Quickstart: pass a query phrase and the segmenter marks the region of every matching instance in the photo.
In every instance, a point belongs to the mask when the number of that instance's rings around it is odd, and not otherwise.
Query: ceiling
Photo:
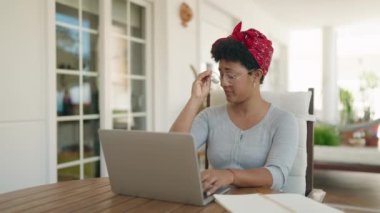
[[[263,10],[267,12],[280,22],[291,28],[305,28],[325,26],[338,26],[371,21],[377,21],[380,25],[380,0],[251,0]]]

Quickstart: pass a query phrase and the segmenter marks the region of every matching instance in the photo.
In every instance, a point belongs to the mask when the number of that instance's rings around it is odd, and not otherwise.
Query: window
[[[99,23],[99,10],[98,1],[94,0],[56,0],[56,7],[56,101],[57,123],[57,176],[58,181],[96,177],[100,176],[100,148],[97,133],[100,124],[98,79],[99,75],[98,64],[98,41],[99,33],[98,29]]]
[[[111,104],[113,129],[143,130],[147,130],[147,118],[148,114],[147,99],[147,89],[146,52],[147,41],[146,32],[146,8],[134,1],[118,0],[112,0],[112,13],[111,64],[111,87],[112,97]]]
[[[366,122],[380,118],[380,99],[371,97],[377,97],[380,92],[380,72],[379,68],[380,64],[378,60],[380,56],[380,28],[377,22],[368,21],[358,24],[353,24],[340,27],[337,30],[337,54],[338,76],[338,87],[345,90],[352,95],[352,102],[351,104],[353,109],[352,116],[352,122]],[[351,123],[348,121],[342,120],[342,123]]]
[[[109,0],[104,2],[96,0],[56,0],[55,21],[55,41],[56,63],[55,67],[56,89],[56,113],[57,177],[58,181],[99,177],[101,168],[100,145],[97,132],[100,127],[134,130],[145,130],[150,128],[152,122],[150,93],[148,53],[150,36],[147,18],[151,11],[149,3],[143,0]],[[110,8],[111,17],[106,18],[98,15],[106,8]],[[101,104],[99,98],[101,93],[106,98]],[[100,105],[106,113],[100,115]],[[101,21],[105,22],[104,27],[99,28]],[[100,39],[108,41],[101,46]],[[99,82],[103,82],[105,86],[100,87]],[[102,61],[104,55],[106,60]],[[104,79],[100,79],[103,75]]]

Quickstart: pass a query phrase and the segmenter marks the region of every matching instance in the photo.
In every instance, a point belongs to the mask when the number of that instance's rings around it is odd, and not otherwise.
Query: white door
[[[56,103],[55,127],[52,132],[56,146],[51,156],[56,157],[57,163],[56,168],[51,170],[51,176],[55,176],[51,182],[59,181],[97,177],[105,173],[105,164],[102,158],[98,134],[98,128],[103,128],[148,130],[152,127],[151,68],[150,43],[152,34],[151,29],[151,2],[143,0],[55,0],[55,33],[54,46],[56,63],[54,67],[55,77]]]

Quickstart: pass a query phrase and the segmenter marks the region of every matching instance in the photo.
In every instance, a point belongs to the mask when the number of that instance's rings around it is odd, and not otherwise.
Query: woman
[[[213,44],[211,52],[213,58],[219,63],[220,81],[226,97],[228,104],[207,108],[197,115],[199,109],[210,91],[210,85],[211,71],[202,72],[193,83],[191,97],[171,128],[172,132],[189,132],[193,135],[197,148],[208,142],[208,156],[213,169],[203,171],[201,175],[204,190],[209,194],[214,193],[218,188],[231,184],[242,187],[268,186],[274,190],[281,191],[286,181],[296,155],[298,139],[298,126],[295,118],[292,114],[282,110],[264,100],[260,94],[260,85],[268,71],[273,51],[271,41],[258,31],[253,29],[241,32],[241,23],[239,23],[229,37],[219,39]]]

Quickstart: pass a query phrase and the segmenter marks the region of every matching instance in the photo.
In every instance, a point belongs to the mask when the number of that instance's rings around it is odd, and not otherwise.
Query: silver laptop
[[[113,130],[99,130],[101,144],[103,149],[109,175],[112,191],[119,194],[169,201],[198,205],[205,205],[213,200],[213,196],[205,196],[203,192],[200,177],[196,152],[192,136],[190,134],[176,133],[163,133],[139,131]],[[228,187],[218,191],[218,193],[223,193],[229,190]]]

